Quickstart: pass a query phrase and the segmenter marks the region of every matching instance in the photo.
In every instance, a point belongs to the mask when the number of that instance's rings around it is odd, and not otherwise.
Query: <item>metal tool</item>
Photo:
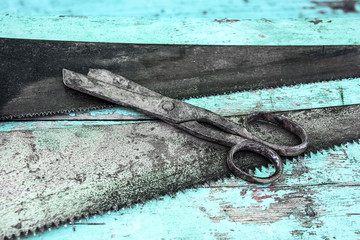
[[[265,113],[254,113],[248,116],[246,120],[246,126],[253,121],[265,121],[279,126],[298,136],[301,140],[300,145],[290,146],[284,146],[271,143],[262,140],[252,134],[248,131],[248,127],[244,128],[233,122],[207,110],[167,97],[161,95],[129,80],[119,75],[114,74],[107,70],[95,69],[90,69],[88,76],[64,69],[63,72],[63,81],[66,86],[73,89],[123,106],[130,107],[155,117],[200,138],[223,145],[231,147],[227,160],[228,167],[235,175],[247,181],[256,183],[265,184],[273,182],[281,176],[283,169],[282,161],[278,154],[285,156],[295,156],[304,152],[308,145],[308,138],[304,129],[293,121],[276,115]],[[249,174],[239,168],[234,162],[234,154],[240,151],[252,151],[265,157],[275,166],[275,173],[268,177],[264,178],[260,178]],[[207,126],[201,123],[210,124],[212,127]]]
[[[98,214],[102,214],[110,210],[114,211],[152,200],[160,199],[164,195],[175,196],[178,191],[196,187],[213,185],[217,180],[229,177],[230,172],[224,163],[227,153],[227,148],[200,141],[179,129],[171,127],[160,121],[132,124],[106,125],[61,128],[16,130],[0,133],[0,150],[2,154],[0,168],[0,178],[4,183],[0,201],[5,207],[0,209],[0,239],[31,235]],[[360,104],[354,105],[281,112],[281,115],[294,120],[306,129],[309,140],[309,146],[302,156],[282,159],[292,170],[276,182],[275,189],[282,189],[289,181],[288,175],[297,180],[292,174],[308,176],[310,187],[314,182],[322,181],[318,174],[322,171],[317,163],[304,166],[303,159],[314,155],[326,165],[329,159],[328,155],[337,157],[333,149],[344,149],[353,144],[359,149],[360,127]],[[243,154],[241,165],[252,172],[260,172],[269,171],[267,161],[250,154]],[[296,137],[283,134],[273,134],[272,126],[267,126],[261,133],[263,138],[269,141],[296,144]],[[228,118],[241,123],[247,117],[241,115]],[[337,184],[344,179],[334,177],[327,181]],[[348,173],[356,182],[356,177],[350,169]],[[256,187],[244,184],[244,189]],[[56,125],[56,121],[45,125]],[[293,164],[298,165],[296,169],[291,168]],[[259,123],[251,125],[252,130]],[[339,161],[346,157],[341,155]]]
[[[360,46],[228,46],[206,45],[163,45],[104,43],[96,43],[19,39],[0,39],[0,84],[5,87],[0,87],[0,120],[20,119],[31,117],[36,117],[112,107],[109,103],[80,93],[65,87],[62,82],[62,68],[67,68],[85,75],[89,68],[95,68],[108,69],[152,90],[169,97],[179,99],[217,95],[227,93],[260,89],[264,89],[355,77],[360,77]]]

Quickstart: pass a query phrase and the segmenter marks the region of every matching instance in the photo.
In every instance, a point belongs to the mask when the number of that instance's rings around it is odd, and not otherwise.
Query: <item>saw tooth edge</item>
[[[231,94],[235,93],[250,92],[268,90],[274,90],[278,88],[290,88],[301,85],[314,84],[321,83],[336,82],[340,82],[344,79],[347,79],[352,80],[356,78],[360,77],[360,75],[353,75],[350,77],[342,78],[340,77],[332,78],[328,80],[319,81],[315,81],[307,83],[299,83],[280,85],[269,87],[255,87],[252,89],[244,89],[235,91],[233,90],[223,92],[223,94],[201,94],[199,95],[186,97],[178,98],[176,99],[183,100],[188,100],[193,98],[206,97],[210,97],[214,96]]]
[[[51,111],[35,113],[28,113],[16,115],[2,116],[0,116],[0,121],[19,120],[24,118],[41,117],[53,115],[62,114],[67,114],[77,112],[84,112],[94,110],[99,110],[107,108],[112,108],[117,106],[114,105],[99,105],[101,106],[97,106],[85,108],[82,107],[78,108],[63,110],[55,111]]]
[[[24,118],[47,116],[59,114],[64,114],[78,112],[82,112],[94,110],[97,110],[116,107],[116,105],[108,104],[110,105],[102,105],[90,107],[85,107],[87,108],[81,107],[72,109],[55,111],[51,111],[36,113],[29,113],[16,115],[0,116],[0,121],[5,121]],[[183,100],[188,100],[194,98],[209,97],[236,93],[247,92],[251,92],[265,90],[274,90],[278,88],[290,88],[296,86],[310,84],[314,84],[322,82],[326,83],[331,81],[336,82],[341,82],[342,78],[340,77],[336,77],[336,79],[332,79],[332,78],[328,81],[321,81],[321,80],[308,83],[303,83],[295,84],[297,83],[287,85],[267,87],[263,88],[259,87],[255,87],[252,89],[244,89],[236,91],[226,91],[222,94],[203,94],[192,96],[182,97],[176,99]],[[348,77],[342,79],[346,79],[352,80],[360,76],[354,75],[352,77]]]
[[[121,209],[125,209],[125,207],[131,208],[140,202],[144,204],[147,201],[154,199],[159,200],[159,197],[167,195],[174,199],[178,192],[187,189],[197,189],[205,184],[209,185],[205,188],[211,188],[213,183],[220,181],[224,181],[226,177],[232,180],[238,179],[231,173],[229,173],[224,176],[215,176],[199,183],[179,187],[168,192],[157,195],[154,195],[151,197],[143,199],[138,199],[138,201],[127,201]],[[66,225],[69,224],[71,225],[75,223],[75,221],[85,217],[88,220],[89,215],[94,215],[95,218],[97,213],[83,213],[78,217],[68,218],[67,220],[63,221],[54,222],[34,229],[23,230],[16,234],[12,234],[11,236],[5,236],[4,239],[12,239],[17,238],[17,235],[26,237],[33,232],[34,237],[38,232],[43,232],[47,230],[51,231],[51,226],[55,226],[57,229],[62,224]],[[360,139],[355,139],[353,140],[339,145],[335,145],[327,149],[323,149],[315,151],[304,153],[294,158],[284,158],[284,164],[294,163],[300,157],[311,157],[311,155],[321,154],[321,155],[325,154],[322,152],[328,152],[336,147],[345,147],[347,148],[349,144],[360,144]],[[106,212],[110,210],[120,209],[121,208],[117,205],[110,209],[105,209],[97,211],[98,214],[102,215],[104,211]],[[261,167],[269,168],[270,164],[266,164]],[[255,170],[249,169],[249,172]]]

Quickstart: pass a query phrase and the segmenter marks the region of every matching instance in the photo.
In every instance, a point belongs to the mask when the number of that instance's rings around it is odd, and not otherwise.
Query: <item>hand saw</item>
[[[0,237],[17,236],[58,226],[64,223],[95,214],[101,214],[105,211],[114,210],[151,199],[164,194],[171,194],[181,189],[228,176],[230,173],[224,161],[227,153],[227,148],[199,140],[162,122],[155,121],[147,123],[56,129],[50,129],[31,131],[19,131],[3,132],[0,136],[2,159],[0,163],[0,178],[3,183],[0,200]],[[305,128],[309,136],[309,149],[306,154],[351,141],[360,137],[360,128],[360,105],[345,106],[278,113],[294,120]],[[261,133],[266,140],[289,144],[298,141],[290,135],[273,135],[270,130]],[[252,169],[267,164],[257,156],[245,155],[243,169]],[[245,116],[232,116],[232,120],[242,122]],[[281,184],[281,177],[277,184]]]
[[[90,109],[98,109],[110,106],[110,103],[93,98],[64,87],[61,80],[62,68],[68,68],[80,73],[85,73],[90,68],[104,68],[130,79],[152,90],[173,98],[183,98],[205,96],[240,91],[271,87],[275,87],[359,76],[360,53],[360,46],[213,46],[191,45],[154,45],[98,43],[68,42],[12,39],[0,39],[0,115],[0,120],[33,116],[41,116]]]

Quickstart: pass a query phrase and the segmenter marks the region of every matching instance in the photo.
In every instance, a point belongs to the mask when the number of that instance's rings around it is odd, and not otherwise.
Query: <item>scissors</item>
[[[181,129],[199,138],[226,146],[231,147],[227,157],[227,165],[233,174],[247,181],[260,184],[268,184],[278,179],[281,175],[283,171],[283,165],[279,155],[286,156],[296,156],[304,152],[308,145],[308,137],[306,132],[301,126],[286,118],[273,114],[261,112],[250,114],[245,121],[245,128],[232,121],[205,109],[197,107],[181,101],[164,96],[127,79],[124,77],[102,69],[90,69],[87,76],[63,68],[63,81],[66,86],[73,89],[126,107],[130,107],[134,109],[155,117],[171,125]],[[302,142],[298,145],[292,146],[279,145],[267,142],[250,133],[249,128],[249,123],[253,121],[263,121],[275,124],[294,134],[300,138]],[[234,154],[240,151],[251,151],[263,156],[269,160],[275,168],[275,172],[271,175],[267,177],[256,177],[240,169],[234,162]],[[209,124],[217,128],[205,126]]]

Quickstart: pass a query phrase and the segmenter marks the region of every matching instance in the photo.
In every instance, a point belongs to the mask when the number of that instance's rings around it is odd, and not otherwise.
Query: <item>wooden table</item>
[[[62,226],[57,230],[48,230],[29,239],[240,239],[360,239],[360,192],[359,188],[360,176],[360,145],[354,142],[313,154],[288,161],[285,168],[285,173],[280,182],[265,186],[254,185],[232,178],[195,189],[188,189],[173,196],[164,196],[137,206],[99,215],[72,225]],[[321,2],[271,1],[262,4],[251,1],[238,2],[228,1],[185,2],[155,1],[152,5],[146,1],[140,1],[119,5],[114,1],[107,0],[103,5],[92,3],[80,4],[81,1],[65,1],[45,4],[40,7],[39,1],[25,1],[25,7],[21,8],[12,1],[4,1],[5,9],[0,16],[0,37],[99,42],[168,44],[253,45],[350,45],[360,43],[359,26],[360,18],[355,10],[359,7],[356,1]],[[312,104],[309,108],[355,104],[359,104],[356,94],[345,93],[345,98],[335,90],[331,93],[322,92],[322,86],[313,86],[296,91],[303,93],[311,91],[319,91],[317,99],[305,95],[301,98],[282,88],[262,92],[251,102],[242,110],[247,114],[260,101],[264,102],[265,96],[277,94],[285,101],[269,105],[262,105],[265,111],[283,111],[296,109],[289,98]],[[57,128],[116,123],[105,121],[103,122],[59,122],[50,124],[35,122],[12,122],[0,125],[1,131],[34,130],[52,127]],[[225,108],[229,112],[238,110],[226,103],[216,101],[218,111]],[[262,168],[259,174],[266,174],[267,170]],[[206,106],[212,99],[206,99]]]

